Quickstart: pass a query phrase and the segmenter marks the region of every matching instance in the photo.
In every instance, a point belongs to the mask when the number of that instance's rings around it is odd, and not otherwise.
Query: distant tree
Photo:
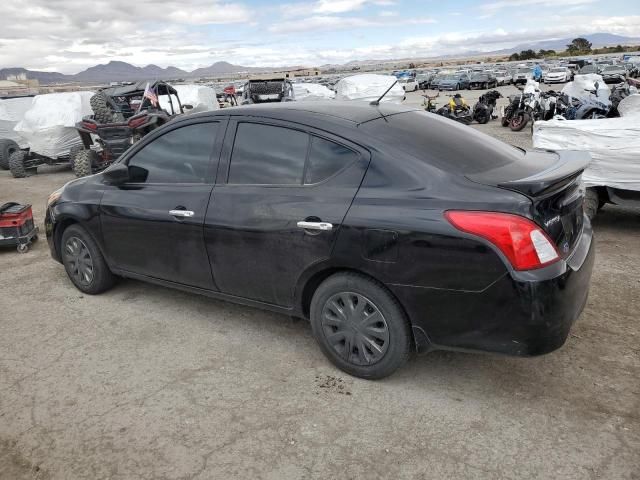
[[[614,49],[613,51],[617,53],[626,51],[622,45],[617,45]]]
[[[591,51],[592,43],[584,38],[580,37],[572,40],[572,41],[567,47],[567,51],[572,54],[579,53],[587,53]]]
[[[414,63],[410,63],[409,65],[409,69],[415,69],[416,67]]]
[[[524,50],[520,52],[519,57],[520,60],[527,60],[534,59],[538,58],[538,57],[535,51],[531,49],[527,49],[529,50]]]
[[[540,49],[537,56],[542,57],[554,56],[556,55],[556,51],[554,50],[548,50]]]
[[[517,53],[513,53],[509,58],[510,61],[516,61],[520,60],[520,55]]]

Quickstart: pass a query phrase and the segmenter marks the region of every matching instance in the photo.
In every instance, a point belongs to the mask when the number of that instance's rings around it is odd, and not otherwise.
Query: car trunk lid
[[[556,245],[562,257],[565,258],[572,252],[580,237],[583,225],[583,203],[584,193],[581,183],[581,175],[591,159],[586,152],[568,151],[560,152],[535,150],[528,151],[521,162],[514,162],[495,169],[472,175],[466,175],[469,179],[475,182],[515,191],[528,197],[532,202],[532,219],[543,228]],[[530,171],[537,165],[536,172]]]

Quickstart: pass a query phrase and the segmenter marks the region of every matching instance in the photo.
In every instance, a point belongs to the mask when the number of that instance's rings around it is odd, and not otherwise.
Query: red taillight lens
[[[457,229],[486,239],[496,246],[507,258],[515,270],[529,270],[543,267],[557,261],[560,257],[554,244],[540,227],[530,220],[517,215],[495,212],[465,211],[446,211],[445,218]]]
[[[97,126],[95,123],[87,122],[83,122],[82,124],[84,128],[94,131],[97,130]]]

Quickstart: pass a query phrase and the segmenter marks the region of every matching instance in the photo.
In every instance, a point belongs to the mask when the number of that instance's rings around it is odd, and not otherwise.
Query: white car
[[[512,76],[508,71],[504,70],[498,70],[494,72],[499,86],[511,84],[512,80]]]
[[[571,72],[568,68],[564,67],[555,67],[550,70],[544,75],[543,80],[544,84],[557,83],[565,83],[571,80],[572,76]]]
[[[398,84],[403,88],[405,92],[413,92],[418,90],[419,89],[419,85],[415,77],[403,77],[399,79],[398,80]]]

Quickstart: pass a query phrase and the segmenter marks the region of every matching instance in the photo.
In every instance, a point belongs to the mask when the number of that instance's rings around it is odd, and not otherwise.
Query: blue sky
[[[151,63],[163,66],[171,65],[190,70],[223,60],[248,66],[318,65],[368,59],[423,58],[447,54],[463,54],[470,51],[492,51],[532,41],[570,37],[583,33],[607,32],[640,38],[640,2],[612,0],[606,2],[591,0],[459,0],[454,2],[423,0],[319,0],[297,1],[235,0],[94,0],[88,9],[85,0],[24,0],[20,2],[3,2],[3,26],[0,30],[0,67],[16,66],[73,73],[95,64],[117,59],[142,66]]]

